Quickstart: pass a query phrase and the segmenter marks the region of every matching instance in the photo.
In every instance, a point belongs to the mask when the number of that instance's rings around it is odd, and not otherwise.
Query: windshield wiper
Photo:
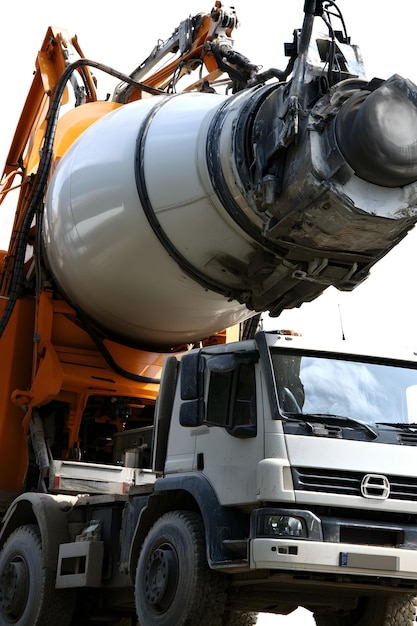
[[[417,423],[413,423],[399,422],[395,423],[389,422],[376,422],[376,425],[379,425],[390,426],[394,428],[408,429],[415,430],[417,429]]]
[[[365,422],[350,417],[333,414],[295,413],[285,412],[285,416],[293,420],[295,419],[299,421],[306,421],[306,418],[320,421],[321,423],[325,423],[327,421],[331,421],[332,423],[339,422],[339,425],[352,425],[364,429],[372,435],[374,439],[378,438],[378,434]]]

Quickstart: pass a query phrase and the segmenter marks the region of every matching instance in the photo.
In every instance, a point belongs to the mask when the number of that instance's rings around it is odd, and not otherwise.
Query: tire
[[[100,618],[96,619],[92,618],[91,620],[84,621],[75,620],[70,626],[137,626],[137,622],[136,618],[124,618],[108,619]]]
[[[397,596],[379,597],[366,597],[360,598],[357,607],[348,613],[344,612],[335,612],[333,613],[322,612],[313,613],[317,626],[411,626],[415,625],[416,611],[416,597],[408,595],[395,595]]]
[[[55,590],[55,580],[56,572],[47,570],[43,567],[42,558],[42,548],[39,528],[35,525],[20,526],[13,532],[6,541],[0,554],[0,623],[4,626],[11,624],[19,626],[69,626],[72,616],[74,595],[72,591],[62,590]]]
[[[258,613],[249,613],[245,612],[232,611],[228,615],[224,615],[223,618],[222,626],[253,626],[257,624],[258,617]]]
[[[135,598],[137,614],[140,626],[215,626],[220,625],[225,606],[227,591],[224,578],[209,569],[206,558],[204,529],[201,516],[194,512],[186,511],[174,511],[166,514],[159,519],[150,530],[144,542],[138,561],[135,584]]]

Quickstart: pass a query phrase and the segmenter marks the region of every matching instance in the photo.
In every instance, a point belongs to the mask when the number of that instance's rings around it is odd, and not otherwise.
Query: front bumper
[[[375,577],[384,577],[408,579],[417,581],[417,550],[386,547],[320,542],[295,539],[257,538],[250,541],[250,569],[265,569],[346,575],[363,575]]]
[[[253,511],[251,521],[251,532],[249,552],[250,569],[264,569],[280,571],[304,572],[345,576],[366,576],[370,577],[404,579],[417,582],[417,529],[415,525],[404,526],[400,524],[377,523],[365,520],[344,519],[336,517],[326,517],[321,519],[311,511],[299,509],[286,509],[263,508]],[[298,525],[265,525],[264,520],[270,518],[277,520],[288,518],[302,520]],[[288,536],[293,532],[296,527],[298,535]],[[392,545],[387,545],[389,539]]]

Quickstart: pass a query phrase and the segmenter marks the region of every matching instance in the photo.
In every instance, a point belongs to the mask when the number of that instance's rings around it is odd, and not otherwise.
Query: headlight
[[[307,537],[304,523],[302,518],[286,515],[278,515],[271,514],[263,516],[262,533],[263,535],[285,537]]]

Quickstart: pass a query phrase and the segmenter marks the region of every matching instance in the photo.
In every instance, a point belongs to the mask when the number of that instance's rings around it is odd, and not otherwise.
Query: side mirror
[[[200,400],[192,400],[182,403],[180,409],[179,421],[181,426],[186,427],[195,427],[200,425]]]
[[[196,350],[184,355],[180,362],[180,389],[182,402],[180,408],[179,421],[181,426],[188,427],[193,427],[198,426],[201,422],[201,416],[204,412],[202,404],[204,401],[200,396],[200,385],[203,383],[200,381],[202,362],[200,355],[200,351]]]
[[[198,379],[200,360],[200,351],[192,352],[183,356],[180,362],[181,390],[181,400],[193,400],[197,399],[199,394]]]

